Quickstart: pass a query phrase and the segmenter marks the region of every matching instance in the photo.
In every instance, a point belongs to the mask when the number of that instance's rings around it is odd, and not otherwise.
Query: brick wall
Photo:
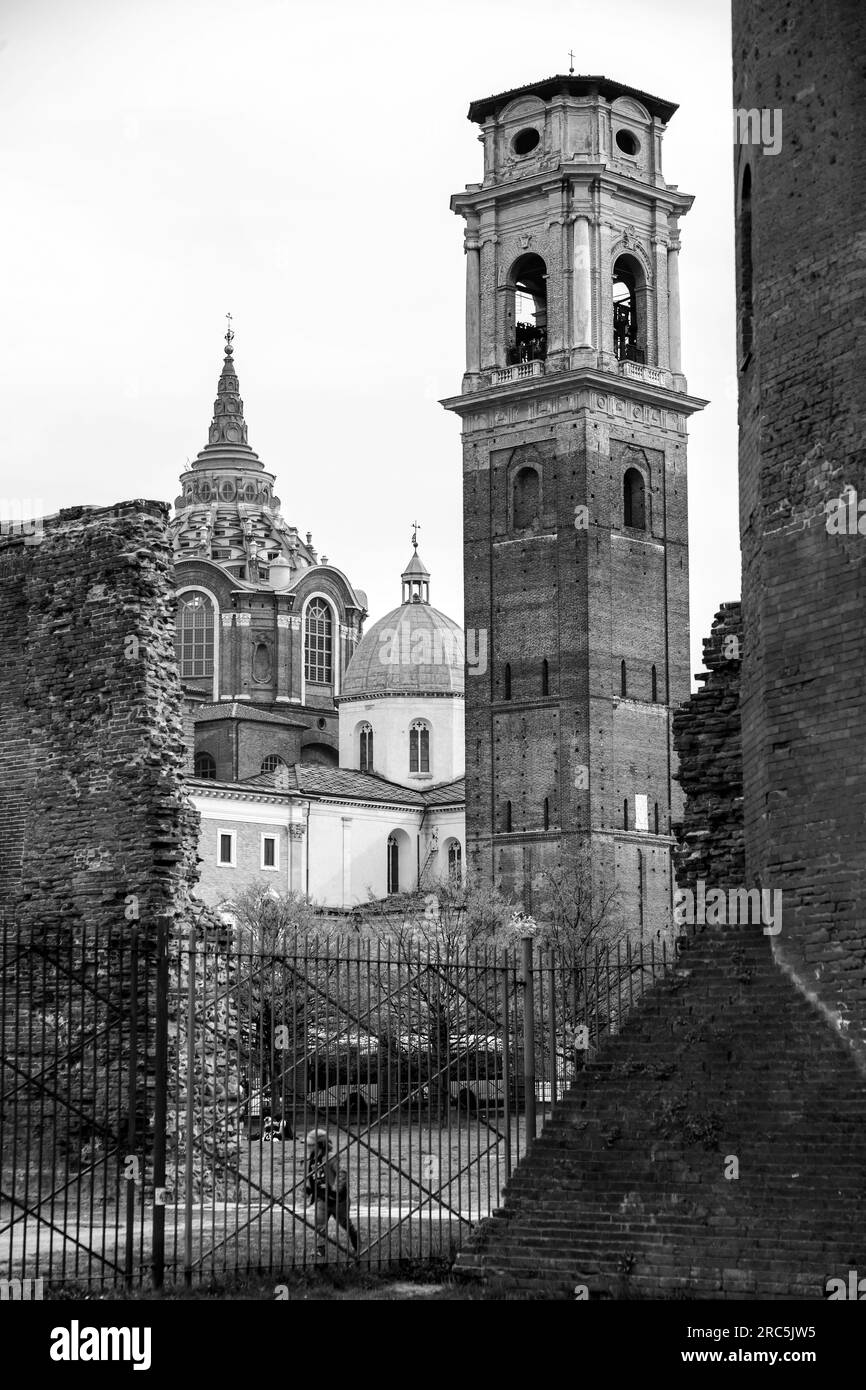
[[[185,757],[180,710],[180,688],[174,659],[171,557],[166,531],[167,508],[159,503],[131,502],[104,509],[73,508],[45,521],[42,543],[30,546],[14,536],[0,540],[0,682],[0,820],[3,826],[0,912],[19,919],[35,932],[79,924],[123,923],[130,894],[138,900],[139,920],[148,928],[160,913],[180,912],[194,882],[197,818],[180,781]]]
[[[696,677],[703,685],[673,715],[673,733],[678,762],[677,777],[685,796],[683,820],[675,827],[679,844],[674,856],[678,887],[695,892],[698,879],[709,887],[747,887],[743,830],[743,772],[740,699],[742,626],[741,605],[737,602],[722,605],[715,618],[710,636],[702,642],[706,671]]]
[[[753,0],[733,0],[734,107],[782,110],[782,151],[772,156],[749,144],[736,147],[739,319],[746,320],[748,263],[742,182],[747,165],[751,176],[752,350],[740,364],[740,501],[743,566],[744,663],[742,676],[744,795],[747,877],[784,893],[783,929],[775,948],[806,991],[814,992],[852,1045],[866,1057],[866,936],[863,899],[866,886],[866,786],[860,749],[866,718],[866,684],[863,677],[863,616],[866,611],[866,535],[830,535],[826,528],[825,503],[849,485],[866,498],[863,422],[866,411],[866,228],[863,211],[866,188],[866,12],[860,0],[781,0],[770,7]]]
[[[645,995],[624,1026],[580,1075],[507,1185],[500,1212],[484,1222],[458,1258],[457,1271],[485,1276],[494,1287],[546,1298],[573,1300],[576,1285],[586,1285],[590,1298],[823,1298],[827,1279],[866,1267],[866,1086],[850,1052],[773,960],[768,939],[750,929],[706,932],[694,938],[668,976]]]

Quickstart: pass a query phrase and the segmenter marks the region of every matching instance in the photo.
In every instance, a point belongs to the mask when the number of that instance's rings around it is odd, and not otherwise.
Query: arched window
[[[510,800],[506,802],[505,813],[505,829],[507,833],[510,833],[512,829],[512,803]]]
[[[430,727],[420,720],[416,720],[410,727],[409,750],[409,773],[428,773],[430,769]]]
[[[646,529],[646,511],[645,484],[642,474],[636,468],[630,468],[624,473],[623,484],[623,520],[625,526],[643,530]]]
[[[509,300],[507,314],[506,366],[545,359],[547,350],[547,268],[542,258],[533,252],[518,257],[508,278]]]
[[[215,760],[211,754],[206,752],[196,752],[194,762],[194,772],[196,777],[204,779],[216,779],[216,764]]]
[[[532,467],[524,467],[518,471],[513,481],[512,498],[512,511],[513,529],[517,530],[529,528],[538,521],[540,505],[540,479],[537,470]]]
[[[330,606],[323,599],[313,599],[307,607],[305,618],[305,680],[311,683],[329,685],[333,679],[333,622]]]
[[[543,806],[543,827],[546,832],[549,828],[550,821],[549,812],[549,798],[545,798]]]
[[[625,660],[621,660],[621,697],[627,697],[627,682],[626,665]]]
[[[542,663],[542,696],[549,696],[549,664],[547,659],[544,659]]]
[[[399,847],[395,835],[390,835],[387,842],[387,894],[394,894],[399,892]]]
[[[212,603],[201,593],[190,593],[181,596],[179,603],[178,624],[180,655],[181,677],[212,677],[214,666],[214,615]]]
[[[626,832],[629,828],[629,811],[628,800],[626,797],[623,801],[623,827]]]
[[[462,849],[460,843],[455,840],[450,842],[448,849],[448,873],[449,881],[453,884],[460,884],[462,877]]]
[[[373,772],[373,731],[369,722],[361,725],[359,736],[359,769],[364,772]]]
[[[643,270],[636,258],[626,254],[618,257],[614,265],[612,277],[613,339],[614,353],[619,360],[627,360],[642,363],[646,363],[646,282]]]
[[[742,179],[738,228],[739,291],[738,300],[740,339],[740,362],[743,367],[752,350],[753,336],[753,290],[751,168],[747,163]]]
[[[511,700],[511,668],[510,663],[506,663],[505,667],[503,684],[504,688],[504,700]]]
[[[277,770],[278,767],[286,766],[284,759],[280,755],[274,754],[269,754],[262,760],[261,767],[261,773],[269,773]]]

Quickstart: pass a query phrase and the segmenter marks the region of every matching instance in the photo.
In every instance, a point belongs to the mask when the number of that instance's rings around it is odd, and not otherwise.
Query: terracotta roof
[[[277,723],[282,725],[306,729],[310,727],[308,723],[296,719],[287,713],[275,712],[245,701],[233,702],[226,701],[201,705],[195,712],[193,717],[195,723],[212,721],[222,719],[241,719],[259,722]]]
[[[350,800],[395,804],[420,808],[462,804],[465,797],[465,782],[463,778],[422,790],[407,788],[372,774],[314,764],[297,763],[254,776],[241,782],[218,782],[213,779],[194,778],[188,779],[203,790],[236,790],[278,791],[314,797],[335,797]]]

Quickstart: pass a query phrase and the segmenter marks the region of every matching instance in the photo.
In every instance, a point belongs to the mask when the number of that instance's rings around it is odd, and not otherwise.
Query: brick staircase
[[[773,961],[769,939],[751,927],[705,931],[693,938],[668,975],[652,988],[563,1099],[507,1185],[502,1208],[480,1226],[459,1256],[455,1273],[485,1279],[495,1292],[518,1289],[543,1299],[572,1299],[577,1285],[587,1285],[590,1298],[823,1298],[827,1278],[866,1270],[866,1081],[845,1044]],[[727,1155],[738,1160],[739,1177],[725,1178],[733,1166]]]

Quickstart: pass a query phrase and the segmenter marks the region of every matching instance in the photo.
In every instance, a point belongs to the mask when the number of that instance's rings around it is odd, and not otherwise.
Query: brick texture
[[[457,1271],[486,1277],[493,1286],[547,1299],[573,1299],[575,1284],[587,1284],[590,1297],[787,1298],[823,1298],[827,1279],[866,1268],[866,1087],[854,1057],[773,959],[767,938],[753,928],[707,931],[694,937],[669,974],[643,997],[618,1036],[610,1040],[563,1099],[506,1188],[503,1207],[483,1224],[458,1259]]]

